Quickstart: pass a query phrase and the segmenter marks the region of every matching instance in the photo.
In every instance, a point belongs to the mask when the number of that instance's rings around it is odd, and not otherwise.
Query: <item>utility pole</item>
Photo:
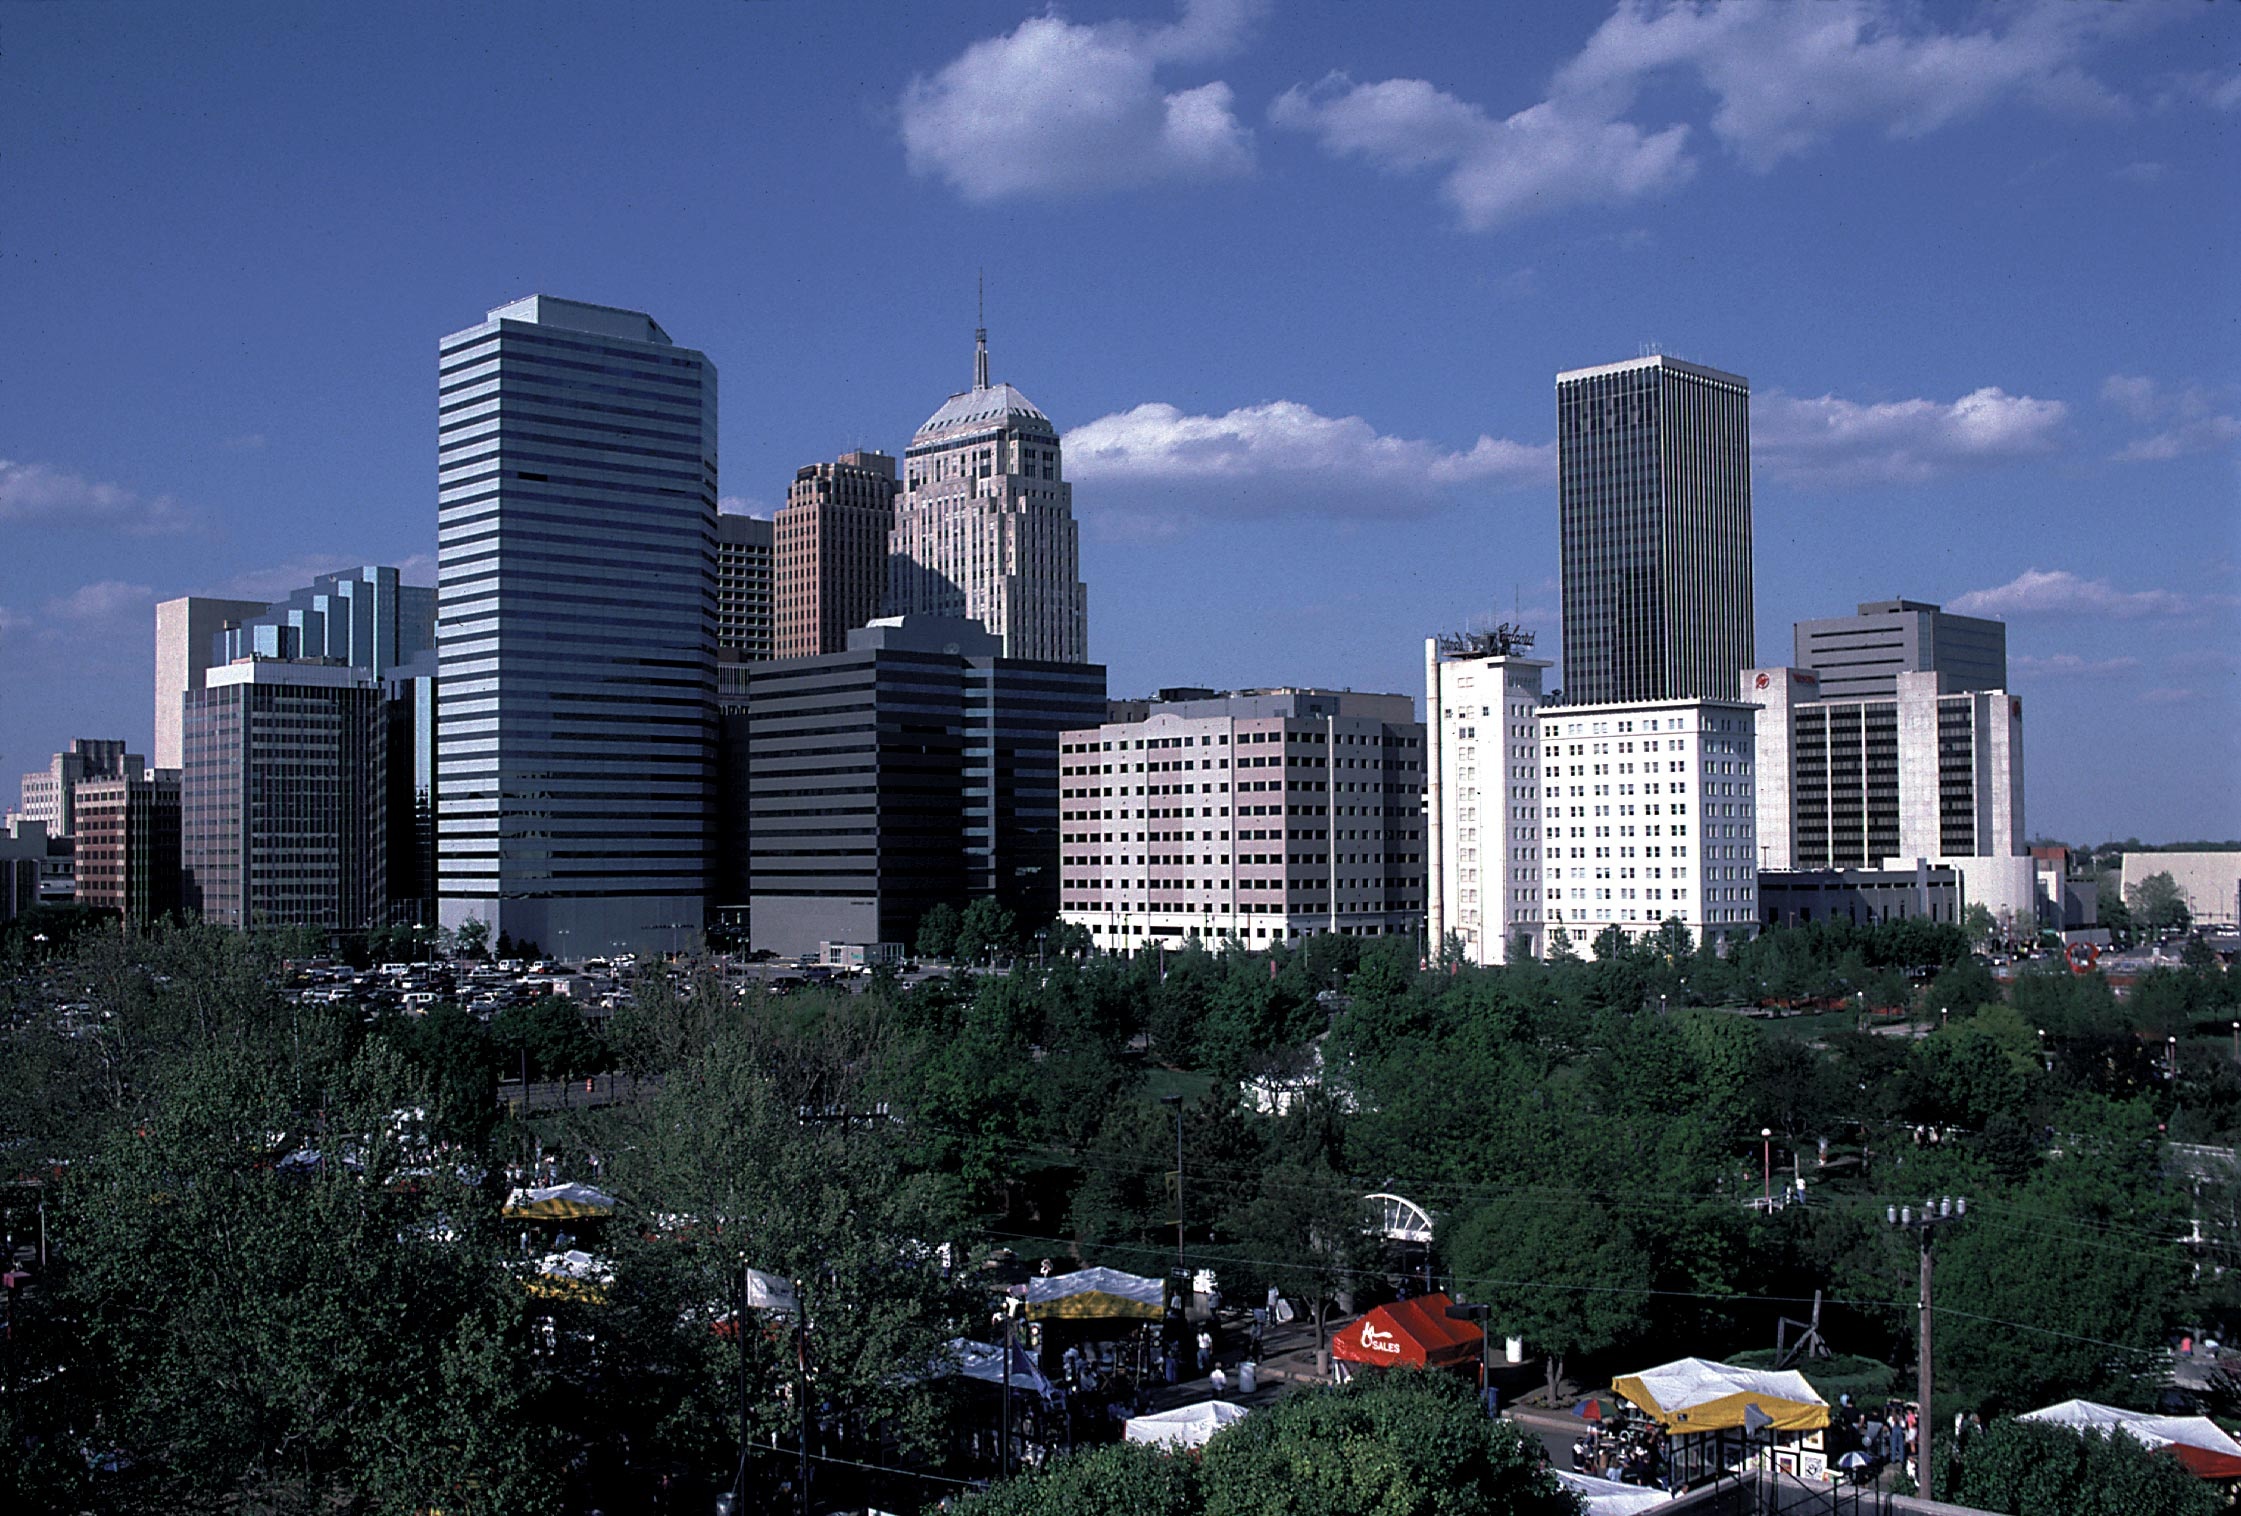
[[[1185,1232],[1183,1184],[1183,1147],[1182,1096],[1177,1094],[1159,1097],[1162,1104],[1173,1108],[1175,1114],[1177,1166],[1175,1176],[1176,1241],[1177,1251],[1176,1271],[1187,1287],[1188,1276],[1185,1258],[1184,1242]]]
[[[794,1283],[796,1299],[797,1355],[797,1391],[800,1417],[797,1484],[797,1501],[801,1516],[810,1516],[810,1460],[809,1445],[812,1422],[808,1363],[808,1281],[798,1278]]]
[[[1924,1486],[1932,1432],[1932,1332],[1933,1236],[1938,1229],[1964,1220],[1968,1211],[1966,1196],[1926,1200],[1918,1214],[1913,1206],[1886,1206],[1886,1223],[1917,1233],[1920,1247],[1918,1313],[1916,1478]]]
[[[1762,1127],[1762,1199],[1767,1210],[1771,1212],[1771,1128]]]

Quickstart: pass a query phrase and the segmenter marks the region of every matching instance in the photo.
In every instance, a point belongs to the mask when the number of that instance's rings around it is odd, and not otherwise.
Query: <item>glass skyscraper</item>
[[[1557,377],[1560,484],[1564,696],[1569,704],[1735,697],[1739,672],[1755,663],[1747,379],[1660,355],[1561,373]]]
[[[707,887],[715,691],[717,491],[717,372],[703,354],[680,347],[645,313],[535,296],[492,310],[484,322],[441,339],[439,419],[438,808],[440,920],[450,928],[472,919],[563,957],[688,946],[698,937]]]

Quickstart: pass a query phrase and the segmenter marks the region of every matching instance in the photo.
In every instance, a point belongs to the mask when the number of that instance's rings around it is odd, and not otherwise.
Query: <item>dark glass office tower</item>
[[[1747,379],[1661,355],[1561,373],[1557,378],[1563,611],[1563,692],[1569,703],[1611,703],[1687,698],[1734,698],[1739,672],[1754,661],[1752,540]]]
[[[647,314],[536,296],[491,311],[486,321],[441,340],[439,417],[438,806],[440,918],[450,928],[471,919],[566,958],[694,945],[707,891],[716,682],[717,374],[703,354],[676,346]]]

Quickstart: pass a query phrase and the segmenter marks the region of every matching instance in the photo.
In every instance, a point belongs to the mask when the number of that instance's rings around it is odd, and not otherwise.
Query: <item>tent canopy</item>
[[[517,1188],[510,1193],[502,1212],[507,1219],[550,1220],[573,1220],[609,1216],[616,1206],[612,1197],[588,1185],[573,1182],[549,1187]]]
[[[1776,1431],[1799,1432],[1825,1428],[1829,1423],[1829,1406],[1801,1373],[1791,1371],[1748,1369],[1690,1358],[1613,1379],[1612,1389],[1670,1432],[1681,1435],[1744,1429],[1746,1408],[1753,1406],[1770,1419]]]
[[[1104,1319],[1160,1321],[1164,1314],[1163,1282],[1103,1267],[1091,1267],[1067,1274],[1030,1278],[1024,1286],[1025,1314],[1031,1320]]]
[[[1247,1408],[1229,1402],[1211,1401],[1181,1407],[1167,1411],[1128,1419],[1124,1425],[1124,1439],[1129,1442],[1170,1444],[1185,1448],[1203,1447],[1215,1433],[1249,1415]]]
[[[944,1370],[956,1377],[973,1379],[998,1387],[1004,1380],[1003,1347],[959,1338],[946,1343],[947,1356],[957,1364],[954,1370]],[[1012,1354],[1010,1380],[1013,1388],[1033,1392],[1048,1398],[1055,1389],[1037,1365],[1036,1355],[1029,1349],[1015,1345]]]
[[[1632,1516],[1636,1513],[1652,1511],[1669,1503],[1674,1497],[1665,1491],[1624,1484],[1577,1472],[1552,1469],[1551,1473],[1562,1488],[1578,1496],[1585,1516]]]
[[[1472,1322],[1448,1318],[1445,1313],[1451,1299],[1443,1293],[1376,1307],[1333,1337],[1331,1351],[1336,1359],[1381,1366],[1446,1367],[1478,1362],[1485,1334]]]
[[[2096,1430],[2111,1434],[2121,1431],[2151,1450],[2169,1449],[2180,1462],[2200,1477],[2219,1480],[2241,1478],[2241,1444],[2204,1416],[2164,1416],[2132,1411],[2083,1400],[2070,1400],[2019,1416],[2017,1420],[2066,1426],[2079,1430]]]

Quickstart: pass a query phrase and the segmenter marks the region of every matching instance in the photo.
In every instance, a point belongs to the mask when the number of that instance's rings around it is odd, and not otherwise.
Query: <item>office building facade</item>
[[[775,516],[774,609],[774,656],[789,658],[844,652],[849,632],[879,618],[887,590],[889,541],[895,525],[898,484],[895,458],[880,452],[859,450],[842,454],[836,461],[803,466],[789,487],[787,505]]]
[[[472,919],[566,957],[693,944],[699,932],[707,887],[716,685],[717,393],[715,369],[702,354],[679,347],[645,314],[536,295],[490,311],[487,319],[440,342],[438,792],[440,918],[450,928]]]
[[[1831,869],[1760,871],[1757,883],[1763,924],[1770,928],[1837,922],[1860,925],[1910,919],[1957,924],[1964,904],[1959,872],[1950,867],[1935,867],[1919,858],[1909,867],[1882,869]]]
[[[1741,695],[1761,708],[1760,867],[1769,871],[1908,868],[1922,859],[1960,874],[1966,904],[1982,904],[1996,916],[2027,923],[2037,916],[2037,887],[2025,844],[2022,700],[2001,689],[1943,693],[1943,674],[1927,670],[1896,673],[1891,697],[1828,698],[1810,670],[1761,667],[1741,674]]]
[[[214,664],[228,661],[218,650],[219,639],[228,625],[265,612],[268,602],[190,596],[159,602],[155,608],[154,737],[152,756],[154,768],[176,770],[182,765],[182,701],[187,691],[201,687],[203,673]]]
[[[49,837],[68,837],[76,835],[76,787],[87,779],[118,778],[144,768],[144,759],[126,752],[126,743],[120,739],[78,739],[73,739],[67,752],[54,755],[45,768],[24,773],[20,782],[20,804],[15,814],[45,824]]]
[[[1254,948],[1317,934],[1415,938],[1424,927],[1425,732],[1409,696],[1271,689],[1151,704],[1142,717],[1065,732],[1059,757],[1063,838],[1062,916],[1088,929],[1097,946],[1113,951],[1232,938]]]
[[[1002,658],[997,637],[961,618],[883,618],[851,633],[846,652],[752,665],[745,709],[749,915],[754,946],[786,954],[814,951],[823,943],[910,943],[931,907],[993,897],[1030,922],[1054,916],[1058,902],[1060,732],[1100,716],[1106,698],[1103,668]]]
[[[212,661],[223,664],[247,658],[324,661],[366,669],[379,679],[408,664],[433,658],[437,591],[431,587],[404,585],[395,566],[369,565],[351,571],[325,575],[252,613],[229,620],[217,639]]]
[[[723,512],[717,519],[715,586],[716,600],[716,646],[719,659],[734,662],[759,661],[773,656],[773,524],[770,520]]]
[[[1452,945],[1465,962],[1484,965],[1508,962],[1518,944],[1535,957],[1544,952],[1539,721],[1548,661],[1524,656],[1533,639],[1507,628],[1426,640],[1426,704],[1427,940],[1435,956]]]
[[[1748,380],[1661,355],[1559,373],[1557,379],[1564,697],[1584,705],[1732,696],[1737,672],[1755,661]]]
[[[1063,472],[1059,437],[1048,418],[1012,385],[990,383],[985,331],[977,333],[974,386],[953,396],[920,427],[905,453],[903,486],[889,543],[887,610],[893,615],[930,615],[971,619],[999,638],[1004,657],[1078,665],[1087,659],[1086,589],[1079,577],[1077,528]]]
[[[75,895],[77,904],[113,911],[130,924],[143,925],[175,914],[181,906],[181,781],[177,771],[143,769],[113,777],[80,780],[76,787]]]
[[[1539,711],[1545,924],[1552,950],[1559,936],[1576,951],[1586,951],[1607,930],[1615,928],[1632,938],[1653,934],[1668,920],[1681,922],[1699,939],[1753,935],[1759,920],[1755,823],[1756,707],[1736,700],[1683,700],[1634,703],[1550,706]]]
[[[182,904],[208,922],[239,928],[303,926],[352,931],[387,923],[387,738],[384,689],[366,670],[333,664],[251,659],[211,669],[183,701],[184,766],[180,775]]]
[[[1943,695],[2008,688],[2005,624],[1996,620],[1955,615],[1929,603],[1892,600],[1860,603],[1854,616],[1800,621],[1793,626],[1794,666],[1816,675],[1821,700],[1894,698],[1901,673],[1935,673]]]

